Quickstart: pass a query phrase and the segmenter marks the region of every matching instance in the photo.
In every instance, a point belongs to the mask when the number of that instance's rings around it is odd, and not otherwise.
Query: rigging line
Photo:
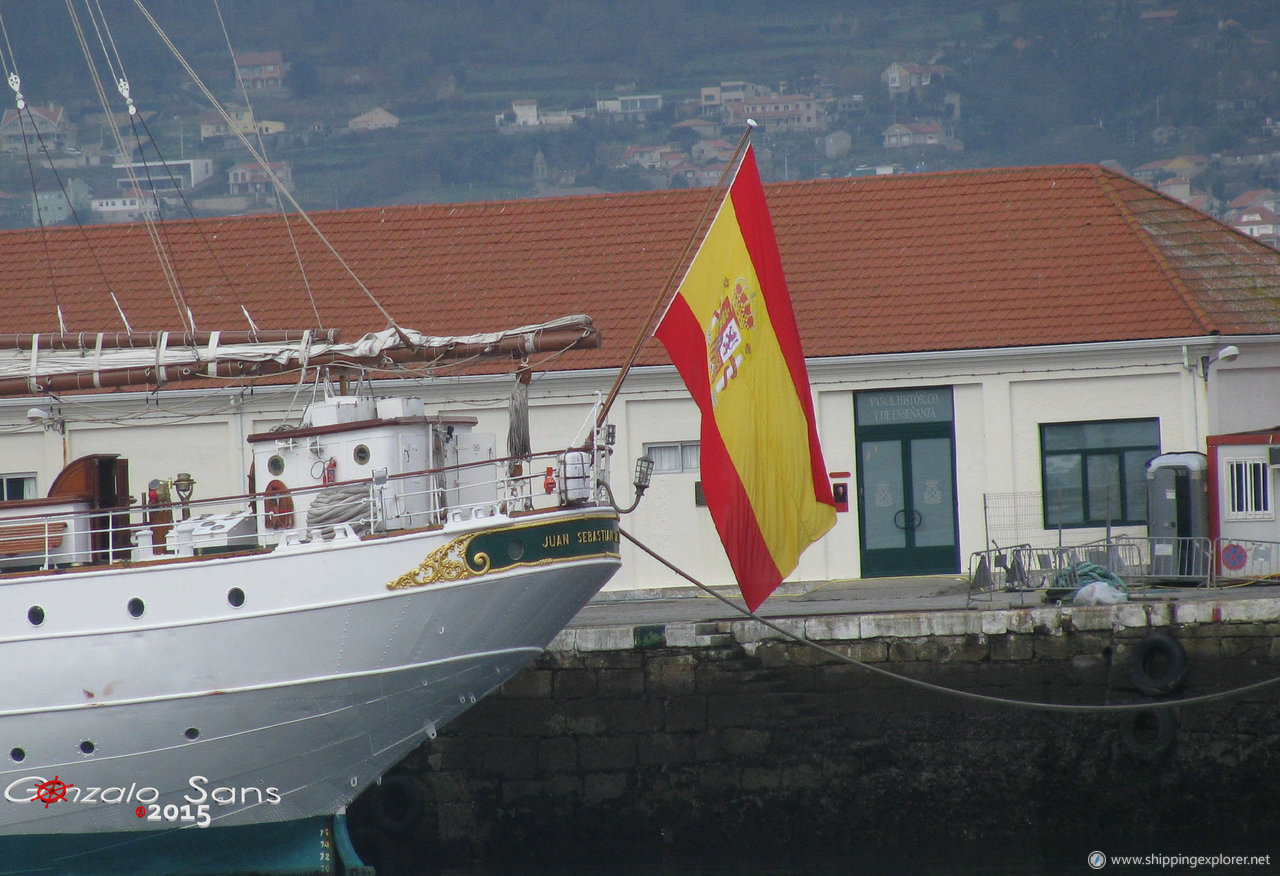
[[[139,198],[143,203],[142,220],[157,256],[157,260],[179,314],[179,321],[194,333],[194,327],[188,315],[189,309],[182,294],[176,271],[170,260],[166,246],[155,226],[131,161],[126,160],[124,170],[133,189],[143,196]],[[122,158],[132,157],[132,149],[127,149],[121,136],[86,39],[79,19],[72,6],[71,0],[67,0],[67,6],[93,81],[119,153]],[[128,83],[123,77],[123,68],[118,75],[109,52],[103,42],[102,32],[92,8],[86,0],[86,10],[94,25],[104,57],[119,91],[125,98],[135,140],[141,148],[142,142],[131,122],[137,111],[128,91]]]
[[[755,613],[719,594],[678,567],[641,542],[627,531],[620,529],[620,534],[642,551],[670,570],[734,610],[791,640],[814,649],[837,660],[907,685],[962,699],[1009,707],[1038,711],[1107,714],[1162,710],[1207,703],[1227,699],[1279,684],[1280,676],[1222,691],[1174,700],[1116,704],[1065,704],[1013,699],[957,689],[896,673],[856,659],[787,629]]]
[[[236,303],[243,311],[247,312],[238,287],[230,277],[204,229],[198,222],[192,205],[185,195],[170,165],[161,152],[158,143],[145,118],[140,114],[138,118],[146,134],[146,138],[152,145],[173,186],[173,190],[181,202],[193,228],[204,245],[218,272],[222,276]],[[251,329],[256,336],[257,328],[250,322]],[[165,229],[163,222],[160,228]],[[194,179],[194,169],[191,177]],[[160,203],[157,198],[157,208]]]
[[[245,307],[238,288],[232,281],[207,236],[195,221],[194,210],[183,192],[170,164],[161,152],[157,138],[150,129],[145,116],[131,116],[135,137],[141,144],[143,138],[138,136],[135,119],[139,120],[146,135],[145,141],[151,144],[173,188],[220,274],[230,290],[238,306],[244,311]],[[122,81],[126,80],[123,60],[120,55],[99,0],[94,0],[107,40],[115,57]],[[155,185],[151,173],[150,163],[144,157],[143,166],[151,192],[155,194]],[[167,251],[172,251],[167,226],[162,222],[159,227],[164,236]],[[160,198],[155,196],[157,211],[161,209]],[[194,320],[188,317],[188,322],[194,332]],[[176,259],[174,265],[174,275],[178,278]],[[103,50],[105,54],[108,48],[104,45]],[[191,177],[194,181],[194,170]]]
[[[288,234],[294,256],[301,276],[304,289],[309,299],[316,321],[317,328],[324,329],[318,307],[292,226],[288,220],[283,200],[277,187],[272,187],[282,221]],[[221,9],[219,0],[213,0],[213,4],[232,63],[236,65],[236,77],[243,100],[251,118],[255,119],[255,132],[258,146],[265,159],[267,152],[261,129],[256,120],[252,103],[243,79],[239,76],[239,67],[236,63],[236,55]]]
[[[3,41],[6,52],[0,52],[0,60],[4,65],[4,71],[7,79],[12,74],[16,74],[16,58],[13,53],[8,34],[2,14],[0,14],[0,33],[3,37]],[[11,68],[10,61],[12,57],[13,63]]]
[[[127,152],[114,117],[80,21],[72,0],[65,0],[66,6],[92,81],[114,141],[121,156],[132,155],[131,150]],[[187,325],[187,318],[184,312],[185,304],[169,272],[165,255],[153,227],[148,223],[144,223],[153,246],[182,324]],[[126,171],[131,181],[137,182],[133,172],[126,164]]]
[[[126,161],[126,174],[137,193],[141,208],[141,217],[149,232],[157,243],[157,252],[162,252],[164,269],[172,275],[171,283],[179,302],[179,317],[194,335],[196,329],[190,307],[182,290],[182,283],[176,260],[172,259],[172,249],[166,225],[155,220],[162,219],[160,199],[151,172],[151,164],[146,155],[145,145],[149,141],[156,152],[171,182],[178,187],[143,119],[143,125],[147,132],[147,140],[140,136],[137,125],[139,115],[133,98],[122,58],[119,53],[99,0],[84,0],[87,14],[92,22],[104,59],[120,94],[125,100],[133,139],[138,145],[138,150],[147,184],[145,191],[140,187],[131,161]],[[148,199],[154,204],[156,213],[152,215]]]
[[[96,249],[88,239],[82,221],[61,177],[54,167],[53,172],[77,227],[85,241],[86,247],[105,285],[110,291],[111,283],[98,257]],[[18,79],[16,57],[13,53],[3,16],[0,14],[0,32],[3,36],[4,47],[6,51],[0,52],[0,57],[4,64],[6,78],[11,78],[10,83],[20,104],[25,103],[20,90],[20,79]],[[47,155],[48,150],[36,125],[36,133]],[[56,301],[57,292],[55,287],[54,293]]]
[[[176,46],[147,9],[142,0],[133,0],[135,5],[186,72],[196,86],[228,125],[242,144],[258,162],[275,187],[278,194],[286,199],[339,264],[383,316],[387,319],[390,326],[398,328],[397,322],[360,278],[312,219],[308,213],[282,183],[265,159],[235,124],[221,104],[207,87]]]
[[[23,109],[19,108],[17,112],[23,143],[25,157],[30,179],[38,226],[52,293],[59,315],[60,329],[61,327],[61,308],[55,271],[49,245],[47,229],[45,225],[37,187],[37,182],[23,119]],[[27,113],[39,142],[44,146],[43,139],[39,134],[38,125],[33,112],[28,104]],[[49,155],[51,167],[53,159]],[[65,187],[63,190],[64,197],[66,196]],[[61,181],[59,177],[59,185],[61,189]]]
[[[245,307],[238,288],[232,281],[208,238],[195,222],[194,210],[185,195],[170,165],[161,152],[158,141],[151,131],[144,115],[131,113],[130,118],[136,140],[141,144],[144,140],[137,132],[136,121],[140,121],[146,135],[145,141],[152,145],[169,181],[198,233],[217,269],[229,288],[237,304],[244,311]],[[100,45],[109,67],[116,77],[115,69],[119,68],[118,81],[128,83],[123,60],[101,5],[101,0],[93,0],[96,13],[89,6],[89,0],[85,0],[87,9],[94,22]],[[149,189],[155,196],[157,213],[161,210],[161,204],[151,173],[150,163],[146,161],[144,153],[143,169],[146,173]],[[166,251],[172,252],[167,226],[161,222],[160,228],[165,240]],[[181,289],[180,277],[174,260],[174,275]],[[194,333],[194,320],[188,317],[188,323]]]
[[[4,45],[7,52],[7,56],[5,56],[5,69],[6,77],[11,74],[16,75],[17,69],[16,56],[13,51],[2,15],[0,15],[0,32],[3,36]]]
[[[3,33],[6,52],[0,54],[3,59],[6,77],[15,94],[16,113],[22,137],[25,158],[29,175],[35,211],[51,287],[58,316],[60,329],[64,330],[57,282],[37,186],[37,182],[23,119],[23,111],[25,107],[38,142],[47,158],[64,197],[70,206],[70,201],[60,176],[53,164],[52,158],[40,132],[36,116],[22,95],[20,77],[17,70],[17,62],[12,50],[3,16],[0,14],[0,29]]]

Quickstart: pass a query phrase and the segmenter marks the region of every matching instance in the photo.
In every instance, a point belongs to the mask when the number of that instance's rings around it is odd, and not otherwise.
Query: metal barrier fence
[[[972,553],[969,566],[971,592],[1043,590],[1074,587],[1076,571],[1084,564],[1091,564],[1131,584],[1171,583],[1213,587],[1224,583],[1280,578],[1280,543],[1237,539],[1225,539],[1122,536],[1081,545],[1044,547],[1022,544]]]
[[[1218,561],[1216,575],[1217,580],[1233,582],[1270,579],[1280,577],[1280,543],[1275,542],[1243,539],[1219,538],[1215,544]]]

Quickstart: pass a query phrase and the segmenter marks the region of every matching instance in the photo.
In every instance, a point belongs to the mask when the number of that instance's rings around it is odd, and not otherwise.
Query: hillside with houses
[[[765,178],[777,180],[1044,163],[1107,163],[1268,243],[1276,241],[1276,191],[1280,190],[1280,27],[1263,2],[1227,0],[1214,6],[1147,0],[1093,0],[1067,5],[923,0],[894,5],[802,1],[779,10],[762,3],[653,2],[624,13],[566,1],[553,12],[490,0],[420,9],[382,1],[313,0],[270,8],[231,8],[233,56],[218,48],[194,6],[165,5],[176,43],[193,45],[201,73],[227,109],[221,114],[202,104],[158,58],[132,68],[139,115],[101,109],[73,74],[74,56],[34,58],[23,82],[30,104],[0,118],[0,222],[7,227],[278,210],[277,185],[313,208],[714,185],[749,117],[760,125],[754,138]],[[248,157],[239,138],[259,144],[265,163]],[[144,39],[135,28],[124,42]]]

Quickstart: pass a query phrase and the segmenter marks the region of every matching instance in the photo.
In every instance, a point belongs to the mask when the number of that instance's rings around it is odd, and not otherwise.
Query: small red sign
[[[1231,543],[1224,547],[1222,551],[1222,562],[1225,567],[1232,571],[1237,571],[1243,568],[1246,564],[1248,560],[1248,551],[1242,546],[1235,543]]]

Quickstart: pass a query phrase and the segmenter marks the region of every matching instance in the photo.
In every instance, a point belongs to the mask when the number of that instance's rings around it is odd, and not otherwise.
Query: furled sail
[[[598,347],[601,340],[589,316],[575,315],[503,331],[457,336],[432,336],[394,325],[344,344],[333,331],[167,333],[127,334],[0,334],[0,397],[134,386],[157,386],[176,381],[206,378],[251,378],[283,373],[310,366],[344,364],[367,367],[414,362],[443,362],[475,358],[525,357],[531,354]]]

